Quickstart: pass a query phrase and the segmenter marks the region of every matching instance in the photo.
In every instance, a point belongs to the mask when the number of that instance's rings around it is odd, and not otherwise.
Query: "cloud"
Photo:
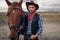
[[[43,11],[41,12],[48,11],[52,11],[50,10],[60,12],[60,0],[32,0],[39,5],[39,7],[38,11]],[[6,0],[0,0],[0,10],[1,10],[6,11],[8,6],[7,5],[5,1]],[[25,3],[29,1],[32,1],[30,0],[22,0],[24,1],[22,5],[23,10],[26,11],[27,11]],[[21,0],[8,0],[11,2],[15,2],[15,1],[19,2]],[[4,9],[5,10],[3,10],[3,9]]]
[[[1,1],[0,3],[0,7],[4,7],[2,8],[8,7],[5,1]]]
[[[60,0],[39,0],[41,1],[36,0],[39,5],[39,7],[40,7],[38,11],[51,11],[49,12],[53,11],[54,13],[54,11],[57,12],[55,11],[60,12]]]

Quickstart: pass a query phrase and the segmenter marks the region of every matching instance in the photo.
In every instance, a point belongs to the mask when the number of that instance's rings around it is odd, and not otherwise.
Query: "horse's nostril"
[[[10,30],[9,38],[11,39],[12,38],[16,38],[17,34],[17,31],[13,29]]]

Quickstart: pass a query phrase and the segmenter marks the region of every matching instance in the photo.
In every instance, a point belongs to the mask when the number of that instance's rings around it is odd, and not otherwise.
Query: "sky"
[[[60,12],[60,0],[33,0],[33,1],[39,5],[39,9],[36,11],[41,12]],[[0,0],[0,12],[7,12],[8,7],[5,1],[6,0]],[[31,1],[31,0],[23,0],[23,2],[22,7],[24,11],[27,11],[26,6],[26,4],[24,3]],[[18,2],[21,0],[8,0],[11,2],[16,2],[14,1]]]

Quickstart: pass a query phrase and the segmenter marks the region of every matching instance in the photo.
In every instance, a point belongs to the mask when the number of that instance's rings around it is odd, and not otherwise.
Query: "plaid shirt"
[[[43,30],[42,29],[43,25],[43,21],[41,15],[39,17],[39,21],[38,22],[39,28],[37,32],[40,36],[41,35]],[[28,25],[27,34],[31,34],[31,26],[33,18],[31,21],[28,21]]]

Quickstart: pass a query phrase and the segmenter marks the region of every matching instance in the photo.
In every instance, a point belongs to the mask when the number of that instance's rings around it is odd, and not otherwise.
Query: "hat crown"
[[[34,3],[32,0],[31,3]]]

